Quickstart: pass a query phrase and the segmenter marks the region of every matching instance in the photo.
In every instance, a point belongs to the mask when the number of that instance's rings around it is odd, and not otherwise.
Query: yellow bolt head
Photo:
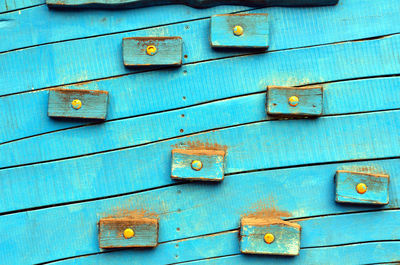
[[[82,102],[78,99],[76,99],[72,101],[71,104],[72,108],[76,109],[77,110],[81,108],[82,106]]]
[[[191,164],[192,169],[198,171],[202,169],[203,165],[201,161],[199,160],[193,160]]]
[[[293,107],[297,106],[299,102],[299,98],[296,96],[291,96],[289,99],[289,105]]]
[[[147,45],[146,51],[147,55],[148,55],[152,56],[156,54],[157,50],[157,48],[153,45],[149,45],[148,47]]]
[[[357,184],[356,189],[359,194],[363,194],[367,191],[367,187],[366,184],[362,183],[358,183],[360,184]]]
[[[243,35],[244,29],[240,26],[238,25],[234,27],[233,30],[234,35],[239,36]]]
[[[128,228],[124,230],[123,234],[126,239],[130,239],[131,238],[135,235],[134,231],[130,228]]]
[[[273,235],[269,233],[267,233],[266,235],[265,233],[264,240],[267,244],[271,244],[274,240],[274,235]]]

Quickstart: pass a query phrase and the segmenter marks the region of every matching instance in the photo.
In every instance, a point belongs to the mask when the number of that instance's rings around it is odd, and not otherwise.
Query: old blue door
[[[4,0],[0,5],[0,265],[38,264],[102,264],[113,265],[136,264],[340,264],[382,264],[400,261],[400,21],[398,0],[258,1],[230,1],[125,1],[99,0],[97,5],[81,5],[92,1]]]

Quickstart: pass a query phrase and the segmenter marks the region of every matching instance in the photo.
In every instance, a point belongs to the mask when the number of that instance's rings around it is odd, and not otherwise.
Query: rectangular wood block
[[[323,88],[318,86],[319,87],[301,87],[303,88],[290,87],[268,86],[267,93],[267,113],[270,115],[295,116],[321,116],[323,108]],[[298,99],[297,104],[291,99]]]
[[[172,161],[171,178],[174,179],[198,180],[207,181],[222,181],[224,178],[225,151],[219,150],[196,150],[174,149],[172,152]],[[197,170],[192,168],[192,161],[200,161],[201,165],[201,169]]]
[[[336,184],[336,201],[342,203],[349,203],[372,204],[384,205],[389,203],[389,175],[383,174],[377,174],[358,172],[353,172],[341,170],[337,170],[335,178]],[[362,194],[357,191],[357,184],[364,183],[367,188],[366,192]]]
[[[211,17],[211,37],[210,39],[212,47],[221,47],[244,48],[260,48],[267,49],[269,44],[269,31],[268,14],[225,14],[223,15],[215,15]],[[242,27],[243,31],[242,35],[235,35],[234,30],[236,26]]]
[[[160,66],[162,65],[179,66],[182,64],[182,50],[183,42],[181,37],[130,37],[123,39],[123,55],[124,65],[127,66],[137,67],[142,66]],[[148,55],[148,47],[150,47],[154,46],[156,52],[152,55]]]
[[[299,254],[300,244],[300,238],[301,226],[295,223],[292,223],[278,219],[242,218],[241,222],[240,239],[240,249],[241,253],[254,254],[283,255],[290,256],[294,256]],[[265,237],[266,233],[273,235],[273,241],[269,243],[266,242]]]
[[[156,247],[158,243],[158,228],[159,230],[158,221],[156,218],[127,218],[104,218],[100,220],[99,225],[99,240],[100,248],[121,248],[144,247]],[[134,233],[133,237],[129,238],[125,238],[124,233],[125,229],[132,229]]]
[[[85,90],[65,89],[54,89],[49,91],[48,106],[48,117],[64,117],[71,118],[94,119],[98,119],[102,120],[106,119],[108,103],[108,91]],[[75,109],[71,103],[75,100],[79,100],[81,106]]]

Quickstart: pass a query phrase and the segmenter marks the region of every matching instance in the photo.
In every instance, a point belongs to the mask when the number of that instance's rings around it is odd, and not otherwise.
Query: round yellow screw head
[[[199,160],[193,160],[191,164],[192,169],[198,171],[202,169],[203,165],[201,161]]]
[[[124,230],[123,234],[126,239],[128,239],[132,238],[135,234],[135,232],[130,228],[128,228]]]
[[[296,96],[291,96],[289,99],[289,105],[293,107],[297,106],[299,102],[299,98]]]
[[[359,183],[358,185],[357,183],[356,189],[359,194],[363,194],[366,193],[367,189],[367,185],[363,183]]]
[[[266,235],[265,233],[264,240],[267,244],[271,244],[274,240],[274,235],[273,235],[269,233],[267,233]]]
[[[78,99],[76,99],[72,101],[71,104],[72,108],[76,109],[77,110],[81,108],[82,106],[82,102]]]
[[[157,50],[157,48],[153,45],[149,45],[148,47],[147,45],[146,51],[147,55],[148,55],[152,56],[156,54]]]
[[[242,27],[238,25],[234,27],[233,30],[234,35],[239,36],[243,35],[244,30],[243,27]]]

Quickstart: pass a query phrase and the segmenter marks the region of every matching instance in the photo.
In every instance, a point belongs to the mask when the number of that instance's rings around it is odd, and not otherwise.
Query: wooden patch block
[[[323,87],[304,87],[300,88],[290,87],[285,87],[269,86],[267,90],[267,113],[270,115],[295,116],[321,116],[323,108]]]
[[[125,66],[139,67],[140,66],[159,66],[163,65],[178,66],[182,65],[182,50],[183,42],[181,37],[132,37],[123,39],[123,58]]]
[[[258,48],[267,49],[269,40],[269,31],[268,14],[226,14],[222,15],[215,15],[211,17],[211,37],[210,39],[212,47],[250,48]]]
[[[241,221],[240,238],[240,249],[241,253],[254,254],[283,255],[290,256],[294,256],[299,254],[300,244],[300,238],[301,226],[295,223],[292,223],[278,219],[243,218]]]
[[[389,204],[389,175],[383,174],[377,174],[358,172],[353,172],[341,170],[337,170],[335,178],[336,184],[336,202],[345,203],[374,204],[380,205]]]
[[[49,91],[48,106],[48,117],[64,117],[71,118],[94,119],[106,120],[108,102],[108,91],[84,90],[62,89],[54,89]]]
[[[224,178],[225,151],[217,150],[196,150],[174,149],[172,152],[172,161],[171,178],[174,179],[198,180],[207,181],[222,181]]]
[[[105,218],[100,220],[99,225],[99,240],[100,248],[120,248],[143,247],[156,247],[158,243],[158,220],[154,218],[127,218]]]

